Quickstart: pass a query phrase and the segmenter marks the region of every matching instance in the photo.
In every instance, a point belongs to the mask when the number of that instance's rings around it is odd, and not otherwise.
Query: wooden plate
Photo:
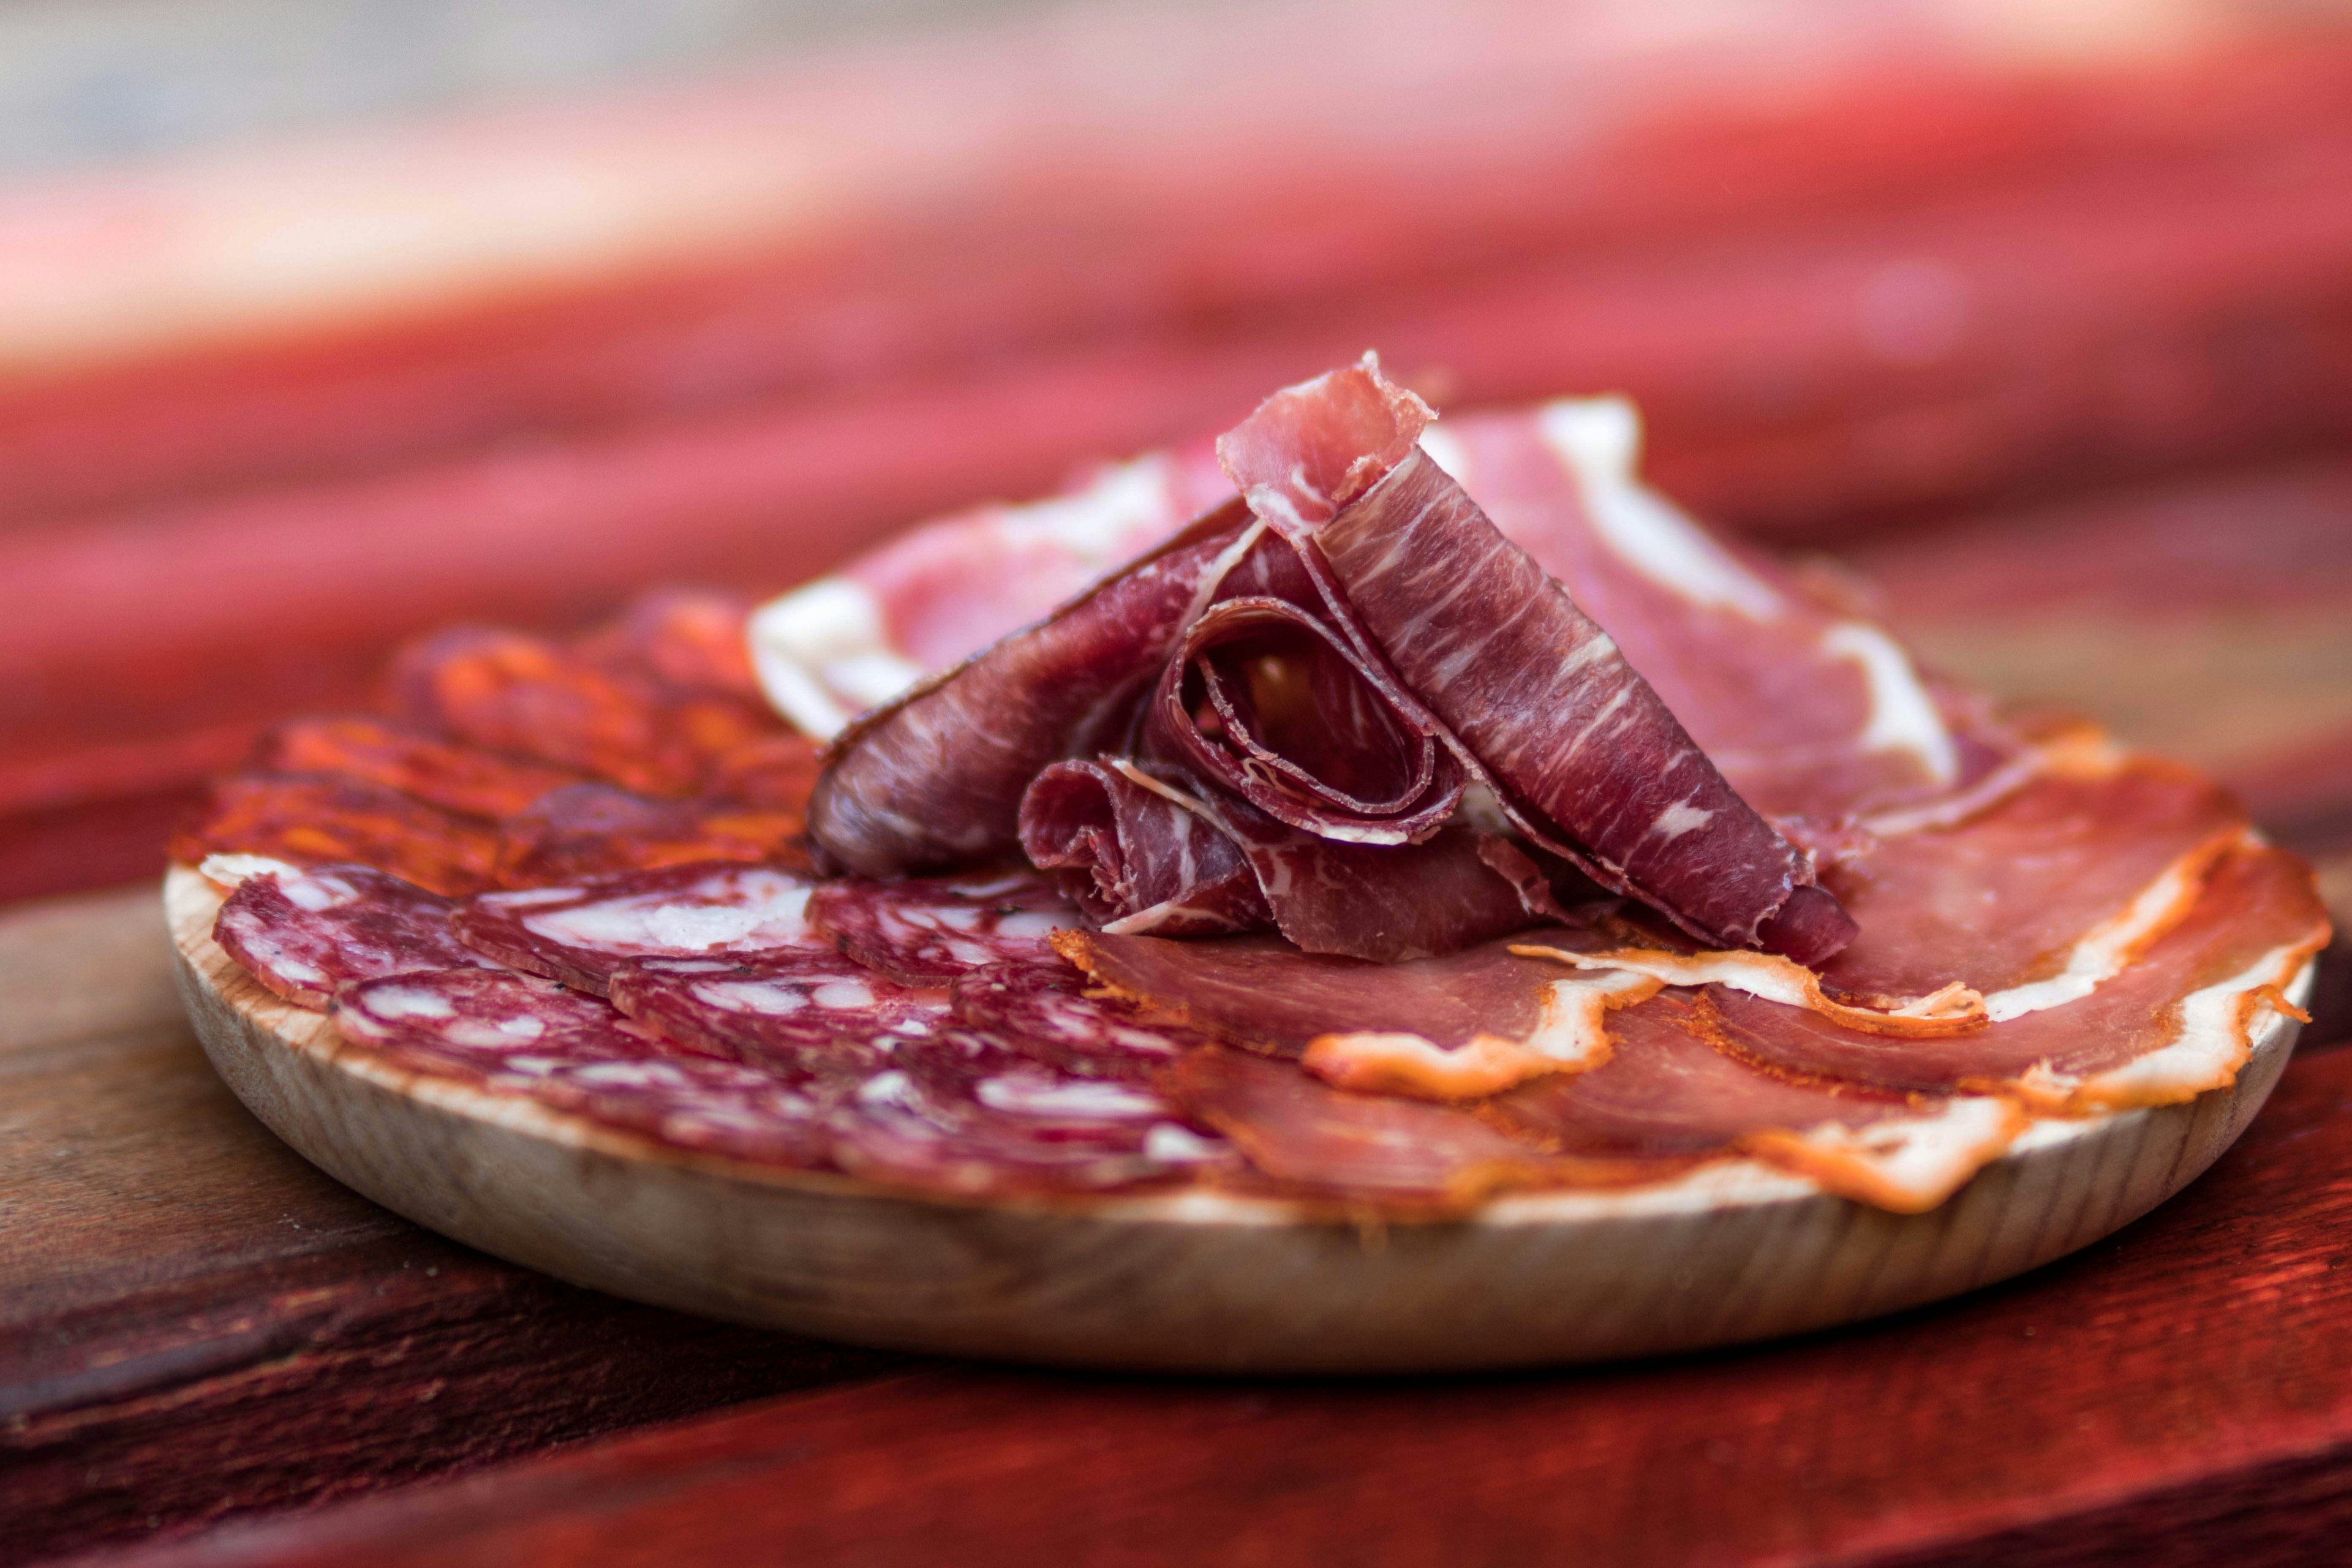
[[[1355,1224],[1280,1202],[1207,1194],[985,1202],[903,1195],[849,1179],[685,1153],[515,1098],[392,1068],[343,1043],[328,1019],[270,996],[210,939],[220,894],[193,870],[173,868],[163,889],[185,1004],[210,1059],[235,1094],[288,1143],[337,1179],[424,1226],[565,1279],[660,1306],[866,1344],[1069,1364],[1200,1371],[1418,1372],[1599,1360],[1740,1342],[1844,1323],[1955,1295],[2015,1275],[2083,1247],[2147,1212],[2207,1169],[2262,1107],[2291,1052],[2295,1025],[2273,1013],[2234,1086],[2179,1106],[2042,1124],[1937,1211],[1906,1217],[1862,1206],[1748,1161],[1727,1161],[1653,1188],[1507,1196],[1445,1223]]]

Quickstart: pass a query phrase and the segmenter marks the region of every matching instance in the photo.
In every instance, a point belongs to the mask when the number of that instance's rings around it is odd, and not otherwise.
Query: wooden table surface
[[[360,695],[390,641],[457,614],[575,622],[663,571],[776,587],[928,507],[1041,485],[1073,459],[1197,430],[1270,384],[1380,342],[1469,400],[1628,385],[1654,411],[1658,473],[1710,514],[1790,544],[1836,547],[1933,659],[2020,701],[2078,708],[2216,772],[2320,872],[2341,926],[2352,911],[2352,45],[2330,34],[2302,46],[2071,74],[1880,70],[1566,135],[1465,131],[1443,161],[1370,171],[1213,104],[1179,135],[1111,137],[1066,186],[1030,179],[1017,139],[967,171],[1004,199],[876,223],[824,251],[746,257],[415,321],[356,320],[296,341],[201,348],[0,387],[0,1560],[194,1563],[1323,1562],[1825,1563],[2334,1562],[2352,1515],[2352,964],[2333,950],[2301,1055],[2242,1145],[2175,1203],[2082,1255],[1977,1298],[1805,1342],[1601,1371],[1399,1384],[1202,1383],[1039,1373],[878,1355],[688,1320],[569,1289],[422,1233],[340,1188],[280,1147],[212,1078],[171,994],[153,882],[164,824],[271,717]],[[1423,131],[1481,57],[1468,47],[1409,111]],[[1104,189],[1157,193],[1104,219]]]

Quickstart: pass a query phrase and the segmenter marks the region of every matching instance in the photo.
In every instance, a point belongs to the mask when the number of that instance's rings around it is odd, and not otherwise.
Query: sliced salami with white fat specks
[[[1073,1075],[1141,1082],[1191,1048],[1210,1043],[1210,1037],[1180,1025],[1149,1020],[1136,1005],[1108,994],[1090,994],[1087,978],[1072,965],[1057,964],[995,964],[961,975],[950,989],[955,1016],[966,1024],[1010,1038],[1022,1052]]]
[[[345,987],[332,1015],[344,1038],[408,1069],[523,1097],[678,1146],[798,1166],[822,1163],[830,1142],[824,1124],[856,1080],[779,1072],[701,1055],[663,1038],[622,1016],[607,1003],[536,976],[471,968],[405,973]]]
[[[898,1042],[933,1035],[950,1023],[949,999],[943,989],[903,986],[829,949],[745,957],[648,958],[625,963],[611,975],[608,996],[620,1012],[675,1040],[760,1065],[821,1070],[880,1070],[886,1055]]]
[[[879,882],[855,879],[826,884],[811,895],[806,914],[810,926],[860,963],[907,984],[945,984],[967,971],[999,963],[1055,963],[1051,934],[1080,924],[1078,910],[1042,876],[1024,870],[1000,875]]]
[[[265,988],[296,1005],[324,1011],[342,985],[412,971],[488,964],[492,961],[464,947],[451,929],[452,901],[381,871],[361,866],[334,866],[303,871],[293,868],[246,877],[224,902],[214,925],[214,939]]]
[[[627,873],[575,886],[482,894],[467,901],[454,920],[457,935],[467,947],[504,963],[601,994],[613,971],[627,960],[655,956],[692,957],[822,948],[803,917],[812,884],[799,876],[771,867],[708,863]]]

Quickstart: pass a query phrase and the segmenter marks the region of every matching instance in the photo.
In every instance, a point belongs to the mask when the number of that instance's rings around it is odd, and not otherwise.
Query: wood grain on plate
[[[1214,1385],[938,1367],[854,1388],[806,1394],[303,1520],[232,1527],[197,1543],[127,1556],[123,1568],[365,1568],[704,1563],[1507,1563],[1553,1561],[1580,1547],[1612,1563],[1927,1568],[1929,1564],[2299,1564],[2338,1561],[2352,1497],[2352,1053],[2296,1061],[2246,1138],[2175,1203],[2072,1258],[1976,1297],[1811,1340],[1605,1370],[1383,1385]]]
[[[21,1562],[151,1530],[359,1492],[875,1368],[874,1355],[679,1317],[561,1285],[417,1230],[311,1169],[243,1110],[205,1062],[173,987],[169,945],[149,887],[0,911],[0,1562]]]

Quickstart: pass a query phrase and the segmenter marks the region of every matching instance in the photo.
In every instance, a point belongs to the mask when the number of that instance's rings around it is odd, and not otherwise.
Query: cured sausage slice
[[[539,887],[694,862],[731,861],[781,865],[801,872],[809,868],[800,837],[802,820],[797,811],[761,808],[718,799],[648,799],[608,784],[572,784],[551,793],[501,824],[495,876],[503,887]]]
[[[258,745],[251,765],[263,771],[334,774],[376,784],[446,810],[495,820],[523,812],[549,792],[583,782],[577,773],[456,743],[415,727],[369,716],[301,718],[277,728]]]
[[[487,893],[468,901],[457,914],[453,926],[464,944],[501,963],[601,994],[614,969],[626,960],[648,957],[701,957],[824,947],[804,917],[812,885],[795,875],[774,868],[699,864],[628,874],[576,886]]]
[[[204,805],[171,841],[171,858],[193,866],[215,854],[247,854],[305,865],[356,864],[375,868],[433,892],[456,897],[491,886],[499,846],[496,828],[485,822],[438,808],[376,783],[325,774],[255,773],[214,780]]]
[[[675,1041],[758,1065],[809,1071],[879,1070],[884,1058],[897,1044],[934,1035],[951,1022],[945,992],[901,986],[832,951],[790,950],[778,953],[708,957],[646,957],[624,963],[608,978],[607,996],[622,1014]]]
[[[212,931],[215,941],[268,990],[299,1005],[323,1012],[342,985],[411,971],[488,965],[491,962],[459,943],[451,927],[453,902],[368,866],[338,866],[302,871],[291,868],[244,877],[223,903]]]
[[[1091,986],[1078,969],[1056,963],[996,963],[959,975],[950,991],[955,1016],[978,1030],[1007,1040],[1020,1051],[1075,1076],[1142,1081],[1186,1051],[1210,1043],[1210,1037],[1181,1025],[1153,1019],[1134,1005]]]
[[[994,963],[1053,962],[1052,933],[1076,923],[1078,911],[1052,885],[1033,872],[1023,870],[960,879],[913,879],[889,883],[847,880],[823,885],[810,897],[807,916],[811,928],[857,962],[908,985],[944,985],[966,972]]]
[[[684,1050],[622,1018],[608,1004],[530,975],[470,969],[413,973],[352,985],[341,993],[332,1016],[343,1037],[406,1069],[510,1093],[679,1147],[782,1164],[814,1167],[826,1162],[832,1146],[827,1121],[848,1087],[803,1075],[791,1078]]]

